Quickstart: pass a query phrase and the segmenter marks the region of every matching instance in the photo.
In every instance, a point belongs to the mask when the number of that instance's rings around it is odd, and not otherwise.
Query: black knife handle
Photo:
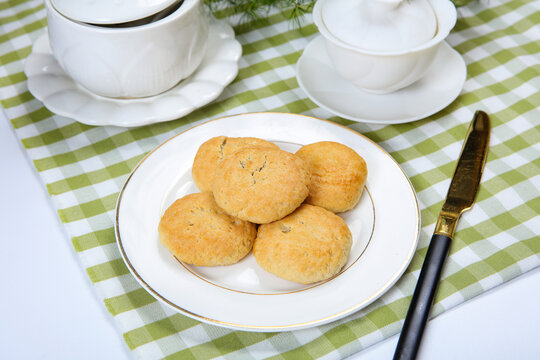
[[[394,360],[410,360],[415,359],[435,295],[441,272],[450,247],[451,238],[443,235],[433,235],[420,274],[410,305],[400,337],[394,355]]]

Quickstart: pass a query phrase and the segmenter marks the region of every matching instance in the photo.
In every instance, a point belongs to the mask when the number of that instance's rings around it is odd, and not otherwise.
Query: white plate
[[[238,72],[238,64],[242,51],[240,43],[235,39],[232,27],[223,21],[211,20],[209,28],[208,50],[196,72],[168,91],[155,96],[137,99],[116,99],[103,97],[92,93],[74,82],[61,68],[52,54],[47,33],[35,42],[30,55],[25,62],[24,71],[28,79],[28,89],[37,99],[41,100],[48,109],[57,114],[68,117],[89,125],[110,125],[128,127],[140,126],[180,118],[216,99],[228,84],[232,83]]]
[[[145,157],[134,170],[123,187],[117,204],[116,233],[119,248],[130,271],[150,294],[177,311],[204,322],[236,329],[256,331],[276,331],[297,329],[323,324],[343,317],[364,307],[379,297],[393,285],[406,269],[416,249],[419,234],[420,216],[414,189],[397,163],[380,147],[360,134],[337,124],[301,115],[274,113],[253,113],[227,117],[202,124],[177,135],[160,145]],[[198,191],[191,178],[191,166],[197,150],[204,141],[219,135],[234,137],[250,136],[263,138],[274,142],[287,151],[295,151],[302,145],[324,140],[340,142],[356,150],[366,161],[368,168],[366,188],[358,205],[352,211],[342,214],[353,234],[353,246],[349,261],[341,273],[329,281],[307,286],[283,280],[262,270],[250,254],[237,265],[205,268],[185,265],[175,259],[159,241],[157,227],[164,210],[177,198]]]
[[[309,43],[297,63],[297,79],[300,86],[306,93],[311,100],[323,108],[343,118],[360,122],[387,124],[405,123],[421,119],[431,115],[443,109],[455,100],[462,90],[466,77],[466,65],[461,55],[449,46],[446,42],[442,43],[433,64],[421,80],[401,90],[387,94],[374,94],[363,91],[340,77],[333,69],[325,48],[324,39],[319,35]]]

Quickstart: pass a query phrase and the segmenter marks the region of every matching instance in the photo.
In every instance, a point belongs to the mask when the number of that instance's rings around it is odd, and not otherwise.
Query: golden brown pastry
[[[158,228],[160,242],[167,247],[175,257],[184,262],[199,266],[207,266],[228,265],[238,262],[250,252],[256,235],[256,225],[230,216],[217,206],[211,192],[205,192],[187,195],[177,200],[166,210],[161,219]]]
[[[309,186],[309,194],[306,203],[323,207],[329,210],[337,213],[344,212],[353,208],[358,202],[363,190],[367,175],[367,167],[363,158],[352,149],[345,145],[336,142],[324,141],[303,146],[295,153],[307,163],[311,173],[311,182]]]
[[[257,146],[264,146],[278,149],[277,145],[262,139],[250,137],[231,137],[219,136],[210,139],[200,146],[194,159],[192,170],[192,176],[197,187],[202,191],[212,191],[212,183],[216,167],[221,161],[229,155],[244,147],[256,145]]]
[[[326,280],[337,274],[347,262],[352,244],[352,235],[347,225],[343,219],[331,212],[321,207],[303,204],[295,211],[283,219],[267,224],[259,226],[257,237],[254,244],[253,253],[259,265],[267,271],[287,280],[306,284]]]
[[[214,197],[218,205],[228,213],[241,219],[260,224],[272,222],[289,214],[297,208],[308,195],[308,185],[310,181],[309,172],[304,162],[295,155],[285,151],[266,147],[255,146],[241,149],[224,159],[217,167],[214,179],[213,188]]]

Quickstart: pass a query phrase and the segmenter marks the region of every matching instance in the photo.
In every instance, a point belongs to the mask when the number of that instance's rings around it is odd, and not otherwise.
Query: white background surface
[[[0,179],[0,238],[2,242],[0,253],[0,278],[2,291],[0,297],[0,357],[4,359],[79,359],[134,359],[116,326],[86,275],[53,207],[45,188],[24,151],[4,113],[0,109],[0,160],[2,167]],[[518,359],[525,360],[540,359],[540,267],[445,313],[428,323],[418,359]],[[394,336],[356,355],[354,359],[364,360],[391,359],[398,337]]]

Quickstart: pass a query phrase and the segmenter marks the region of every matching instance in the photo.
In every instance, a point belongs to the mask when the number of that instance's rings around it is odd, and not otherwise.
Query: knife
[[[453,237],[458,219],[463,212],[471,209],[477,192],[487,155],[490,133],[490,122],[489,117],[484,111],[477,111],[469,127],[463,147],[451,181],[446,200],[442,207],[419,277],[405,320],[404,325],[394,355],[394,360],[415,359],[434,298],[444,262],[448,255],[450,244]]]

